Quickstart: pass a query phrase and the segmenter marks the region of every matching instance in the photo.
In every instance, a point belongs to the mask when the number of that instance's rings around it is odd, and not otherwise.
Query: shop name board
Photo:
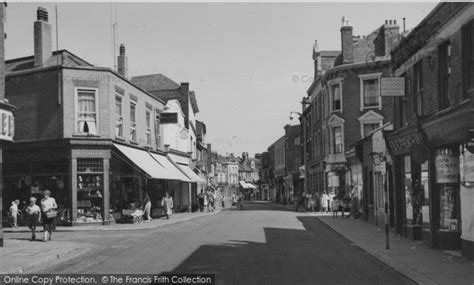
[[[459,158],[455,156],[451,155],[443,154],[438,154],[435,159],[436,177],[436,183],[456,183],[459,181],[460,169],[459,162]]]
[[[423,139],[421,135],[422,134],[415,132],[417,133],[412,133],[401,137],[390,140],[389,143],[390,148],[394,154],[402,153],[411,151],[414,146],[423,144]]]
[[[381,80],[381,96],[405,96],[405,78],[403,77],[382,77]]]
[[[0,140],[7,141],[13,141],[14,133],[14,119],[13,112],[8,110],[2,109],[0,109]]]

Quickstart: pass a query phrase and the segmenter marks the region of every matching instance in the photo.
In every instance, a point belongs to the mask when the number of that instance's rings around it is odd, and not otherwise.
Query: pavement
[[[474,284],[474,261],[469,261],[456,252],[439,250],[430,248],[419,241],[413,241],[390,233],[389,240],[390,250],[385,249],[385,230],[370,223],[357,219],[341,219],[340,216],[336,219],[331,216],[319,216],[320,220],[335,231],[343,236],[365,251],[396,270],[413,280],[419,284]]]
[[[203,212],[180,213],[172,215],[169,219],[161,218],[153,219],[149,222],[145,221],[142,223],[137,224],[127,223],[115,223],[108,225],[102,225],[98,224],[90,225],[61,226],[56,226],[56,232],[73,232],[96,231],[129,231],[151,229],[158,227],[175,223],[218,213],[221,209],[219,208],[212,212],[207,212],[207,209]],[[29,228],[25,226],[14,228],[4,228],[4,233],[25,233],[30,232]],[[37,226],[37,232],[43,232],[42,226]]]
[[[5,235],[4,246],[0,248],[0,274],[11,273],[27,273],[37,271],[66,261],[70,259],[76,258],[90,251],[99,248],[95,244],[82,241],[71,242],[69,241],[56,240],[59,233],[70,233],[99,232],[105,232],[136,231],[153,229],[216,214],[221,210],[217,209],[216,211],[212,212],[179,213],[172,216],[168,219],[154,219],[150,222],[145,222],[141,224],[116,224],[110,225],[62,227],[58,226],[53,235],[54,240],[50,242],[45,242],[41,240],[43,231],[41,226],[37,229],[37,241],[29,241],[30,235],[30,231],[27,227],[9,228],[4,228]]]

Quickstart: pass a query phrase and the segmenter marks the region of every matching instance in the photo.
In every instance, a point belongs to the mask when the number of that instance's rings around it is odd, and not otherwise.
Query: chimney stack
[[[123,76],[123,77],[128,78],[128,58],[126,55],[125,47],[124,44],[121,44],[119,49],[118,64],[118,73]]]
[[[37,21],[34,22],[34,66],[37,67],[45,66],[47,60],[52,57],[52,30],[51,26],[48,22],[48,13],[46,9],[42,7],[38,7],[37,12]]]
[[[343,60],[343,64],[347,64],[355,62],[354,61],[354,57],[353,53],[354,49],[353,38],[353,28],[350,24],[346,17],[342,17],[342,25],[340,30],[341,34],[341,47]]]
[[[320,57],[321,53],[319,49],[317,40],[315,40],[315,42],[313,46],[313,53],[312,57],[314,62],[314,79],[316,79],[321,73],[321,61]]]
[[[398,43],[400,39],[399,32],[400,27],[397,25],[397,21],[395,20],[387,20],[385,21],[384,30],[384,34],[385,56],[390,56],[391,51],[395,48]]]

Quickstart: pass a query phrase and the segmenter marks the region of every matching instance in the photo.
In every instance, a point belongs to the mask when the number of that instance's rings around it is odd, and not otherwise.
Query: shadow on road
[[[295,207],[296,206],[290,205],[288,205],[276,204],[272,202],[268,201],[244,201],[243,206],[243,210],[241,211],[286,211],[286,212],[290,211],[294,211]],[[227,210],[231,210],[240,211],[240,210],[241,209],[236,206],[231,206],[233,207],[228,207]],[[302,212],[302,208],[300,206],[299,212]]]
[[[225,244],[205,245],[200,247],[178,266],[174,269],[174,273],[214,273],[216,277],[216,284],[414,284],[413,282],[369,255],[330,229],[315,217],[297,217],[305,229],[264,228],[266,243],[237,240],[232,240]]]

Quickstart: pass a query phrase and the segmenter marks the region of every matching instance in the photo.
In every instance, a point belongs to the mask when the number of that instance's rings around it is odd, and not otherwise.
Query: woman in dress
[[[170,196],[168,192],[166,192],[166,196],[163,198],[162,202],[162,206],[165,207],[165,214],[168,220],[172,214],[172,210],[174,206],[173,202],[173,198]]]
[[[145,197],[143,202],[144,206],[144,215],[146,218],[148,222],[152,220],[151,215],[151,200],[149,195],[148,192],[145,192]]]
[[[52,239],[52,232],[55,228],[55,223],[56,211],[55,211],[58,207],[54,198],[50,197],[51,193],[48,189],[43,192],[43,198],[41,201],[41,206],[42,216],[44,231],[44,240],[45,242]]]

